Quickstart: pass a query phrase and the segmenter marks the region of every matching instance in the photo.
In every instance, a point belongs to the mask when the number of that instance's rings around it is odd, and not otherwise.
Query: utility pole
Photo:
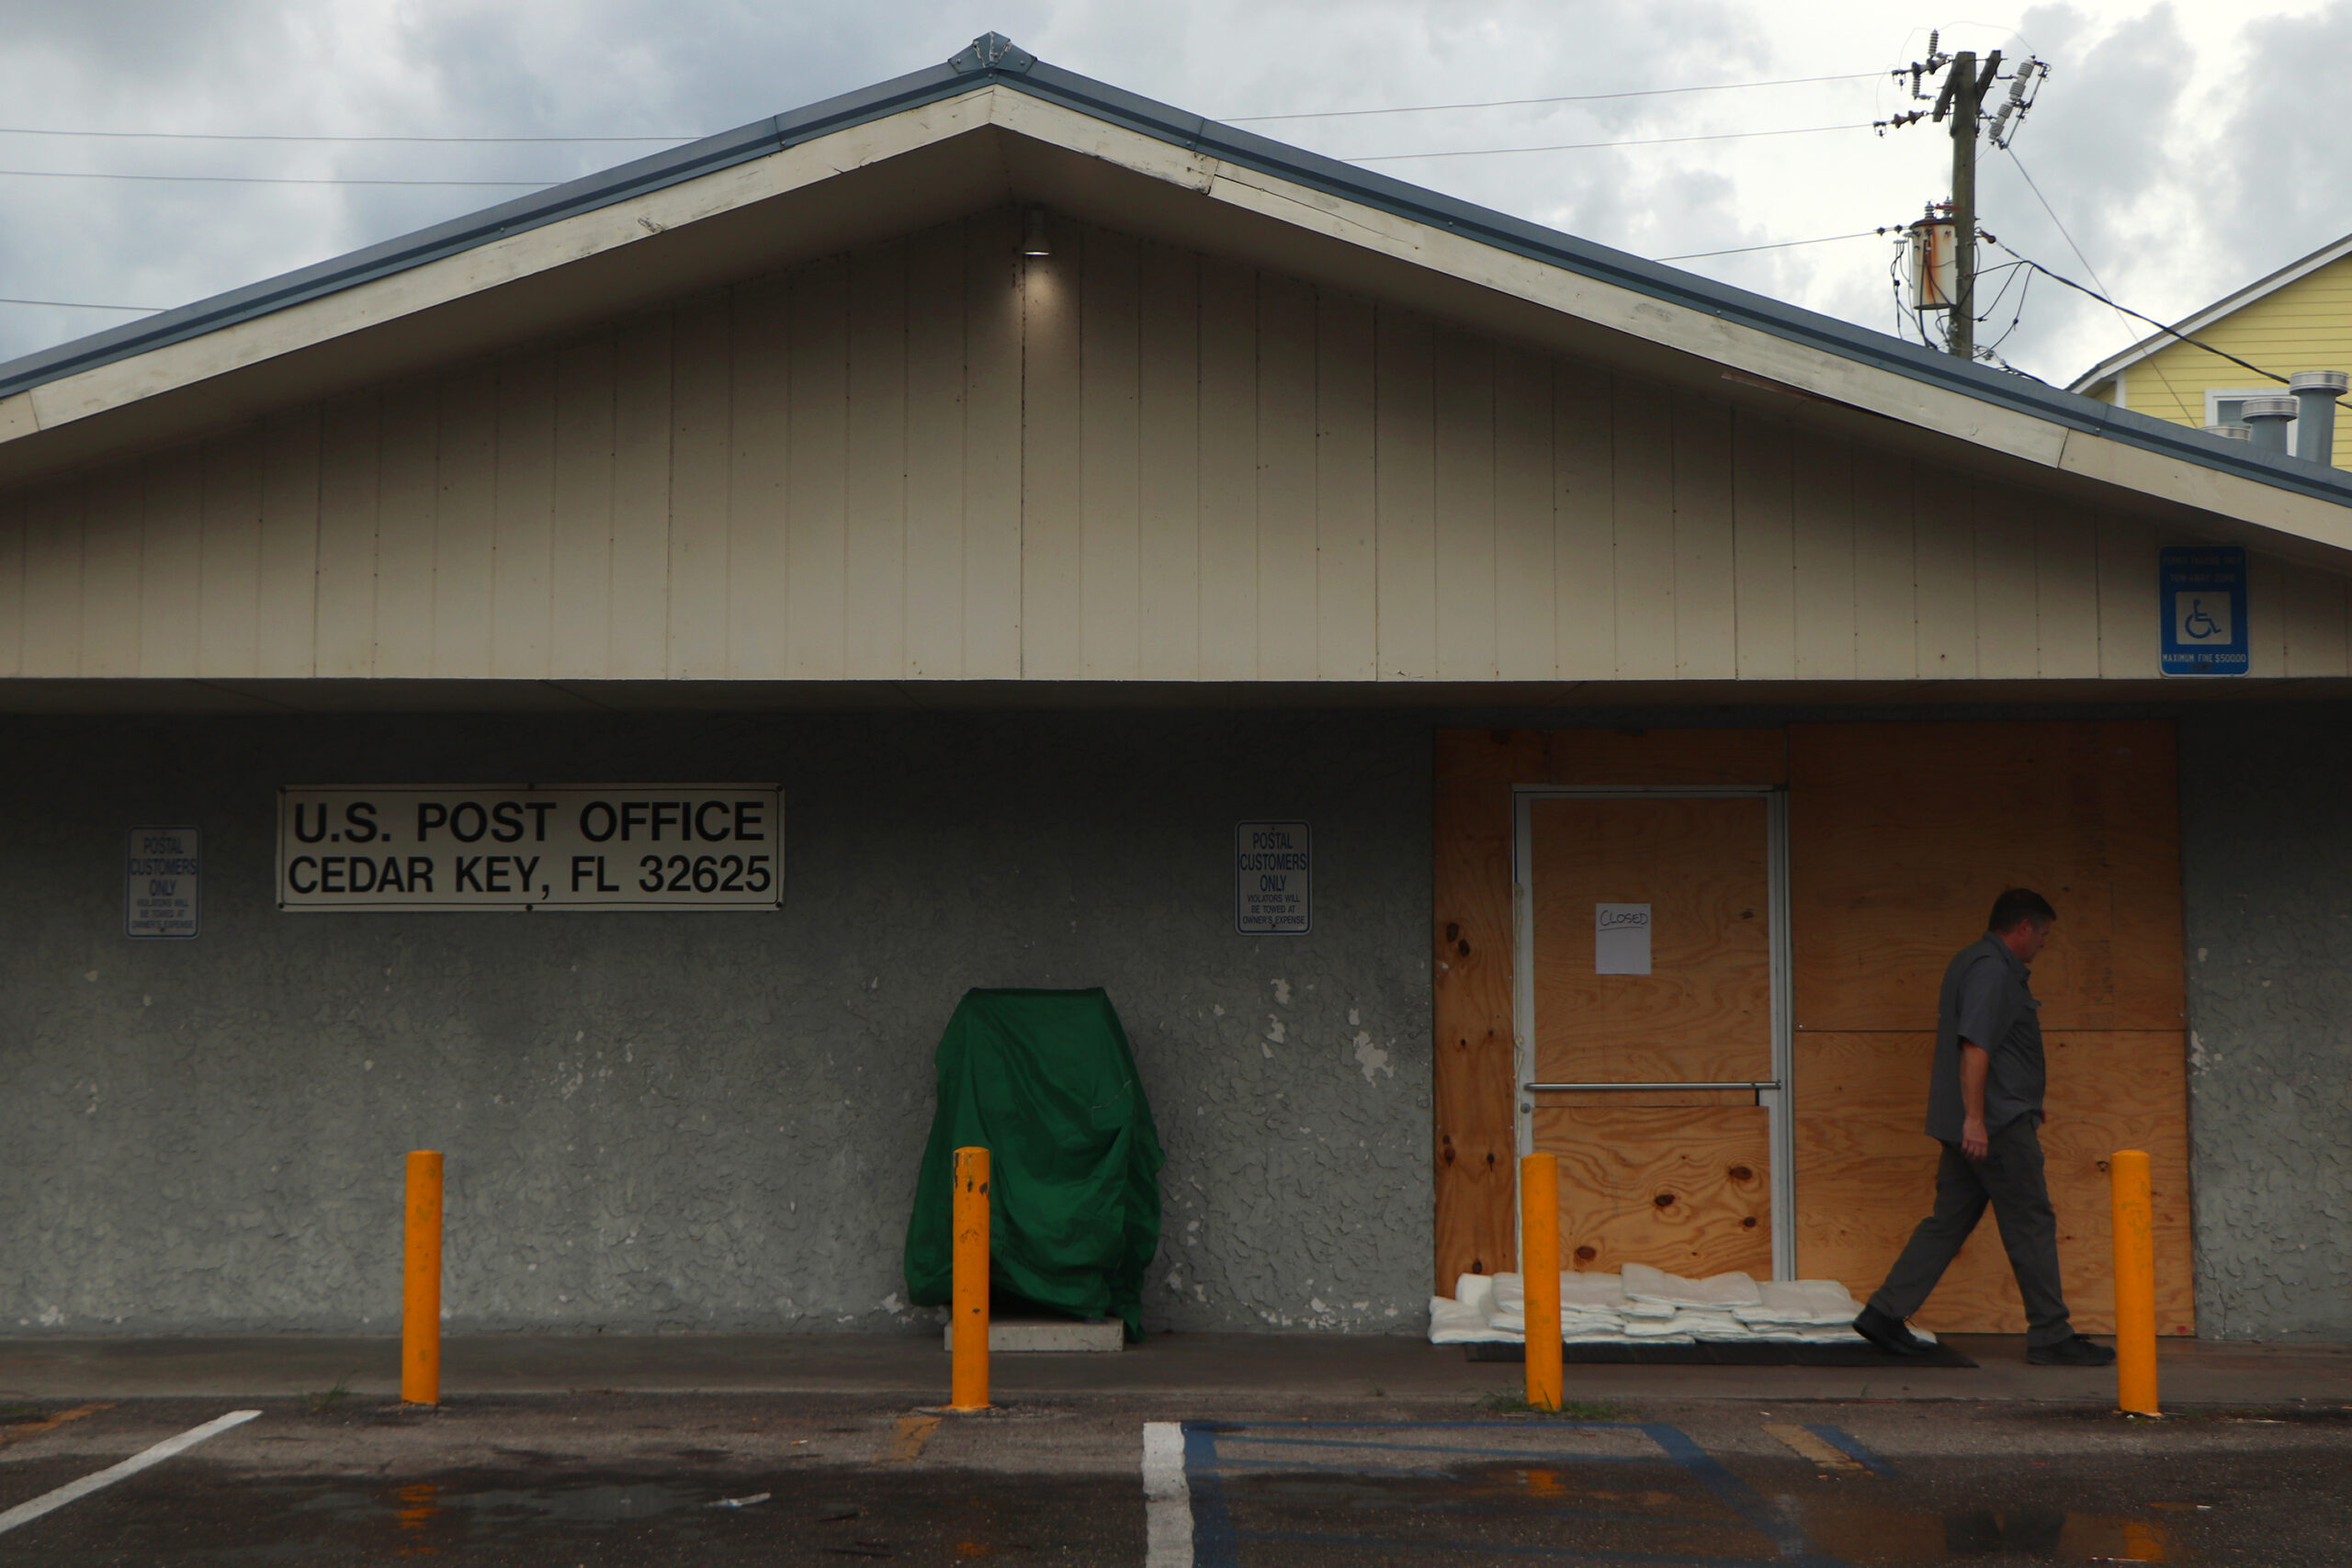
[[[1914,102],[1927,100],[1921,85],[1940,71],[1944,79],[1932,110],[1903,112],[1877,124],[1881,135],[1928,119],[1947,121],[1952,143],[1951,197],[1948,207],[1952,233],[1953,286],[1947,300],[1917,303],[1915,310],[1949,309],[1946,334],[1948,352],[1968,360],[1975,358],[1975,288],[1977,267],[1976,150],[1985,96],[1999,76],[2002,51],[1990,51],[1980,69],[1975,52],[1965,50],[1948,56],[1939,50],[1939,35],[1931,34],[1928,58],[1892,73],[1898,82],[1907,77]],[[1991,124],[1991,138],[1996,147],[2006,147],[2031,104],[2048,67],[2030,58],[2015,74],[2010,94]]]
[[[1952,142],[1952,218],[1954,230],[1955,283],[1953,308],[1949,313],[1947,344],[1950,353],[1964,359],[1974,359],[1974,287],[1976,268],[1975,158],[1982,98],[1997,75],[2002,54],[1996,50],[1987,58],[1980,76],[1974,51],[1962,51],[1953,57],[1933,118],[1941,121],[1949,112]]]

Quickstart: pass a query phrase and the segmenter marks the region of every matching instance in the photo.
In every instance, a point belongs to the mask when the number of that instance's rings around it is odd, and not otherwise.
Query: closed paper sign
[[[1648,976],[1651,972],[1651,906],[1647,904],[1596,904],[1595,974],[1600,975]]]

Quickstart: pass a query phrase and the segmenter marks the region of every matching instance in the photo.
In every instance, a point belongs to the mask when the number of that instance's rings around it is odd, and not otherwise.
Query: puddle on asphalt
[[[340,1490],[304,1497],[288,1505],[290,1513],[322,1513],[348,1519],[382,1518],[389,1503],[391,1524],[405,1547],[432,1537],[449,1514],[514,1523],[605,1524],[651,1518],[699,1506],[708,1500],[704,1492],[652,1483],[606,1484],[518,1489],[458,1490],[441,1483],[423,1483],[399,1488],[390,1495]]]
[[[2196,1562],[2164,1524],[2117,1516],[2048,1509],[1962,1510],[1939,1516],[1908,1512],[1847,1498],[1814,1498],[1801,1501],[1794,1520],[1821,1551],[1854,1564],[1933,1562],[1996,1554],[2035,1561],[2181,1564]]]
[[[1587,1545],[1652,1553],[1669,1547],[1701,1556],[1737,1557],[1757,1540],[1756,1526],[1680,1475],[1667,1487],[1649,1483],[1657,1473],[1624,1472],[1614,1485],[1589,1483],[1590,1472],[1566,1467],[1514,1464],[1456,1466],[1452,1482],[1360,1473],[1227,1475],[1227,1495],[1243,1509],[1270,1505],[1347,1517],[1404,1509],[1419,1516],[1480,1515],[1489,1523],[1518,1514],[1547,1516],[1590,1534]],[[2165,1524],[2126,1516],[2047,1509],[1966,1509],[1941,1514],[1903,1510],[1851,1495],[1783,1496],[1777,1505],[1822,1555],[1860,1568],[1950,1562],[1997,1556],[2009,1561],[2182,1564],[2197,1562]],[[2195,1511],[2192,1505],[2169,1505],[2169,1512]]]

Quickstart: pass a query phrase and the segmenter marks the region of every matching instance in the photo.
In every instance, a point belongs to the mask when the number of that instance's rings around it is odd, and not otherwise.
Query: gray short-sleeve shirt
[[[1998,936],[1989,933],[1951,960],[1940,990],[1938,1026],[1926,1131],[1944,1142],[1960,1142],[1966,1115],[1960,1080],[1961,1043],[1963,1039],[1985,1049],[1989,1056],[1985,1092],[1985,1127],[1990,1135],[2026,1113],[2041,1113],[2047,1070],[2036,1002],[2030,990],[2030,970]]]

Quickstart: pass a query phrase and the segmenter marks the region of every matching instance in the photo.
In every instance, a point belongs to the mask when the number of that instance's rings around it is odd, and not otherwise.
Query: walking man
[[[1852,1325],[1882,1349],[1909,1357],[1931,1350],[1903,1321],[1919,1310],[1990,1204],[2028,1314],[2028,1361],[2033,1365],[2102,1366],[2114,1362],[2115,1352],[2074,1333],[2061,1287],[2054,1214],[2048,1197],[2039,1135],[2046,1076],[2043,1045],[2027,964],[2045,947],[2056,912],[2040,894],[2018,887],[2001,893],[1993,908],[1987,933],[1952,959],[1942,982],[1926,1131],[1942,1144],[1934,1212],[1919,1224],[1883,1282]]]

